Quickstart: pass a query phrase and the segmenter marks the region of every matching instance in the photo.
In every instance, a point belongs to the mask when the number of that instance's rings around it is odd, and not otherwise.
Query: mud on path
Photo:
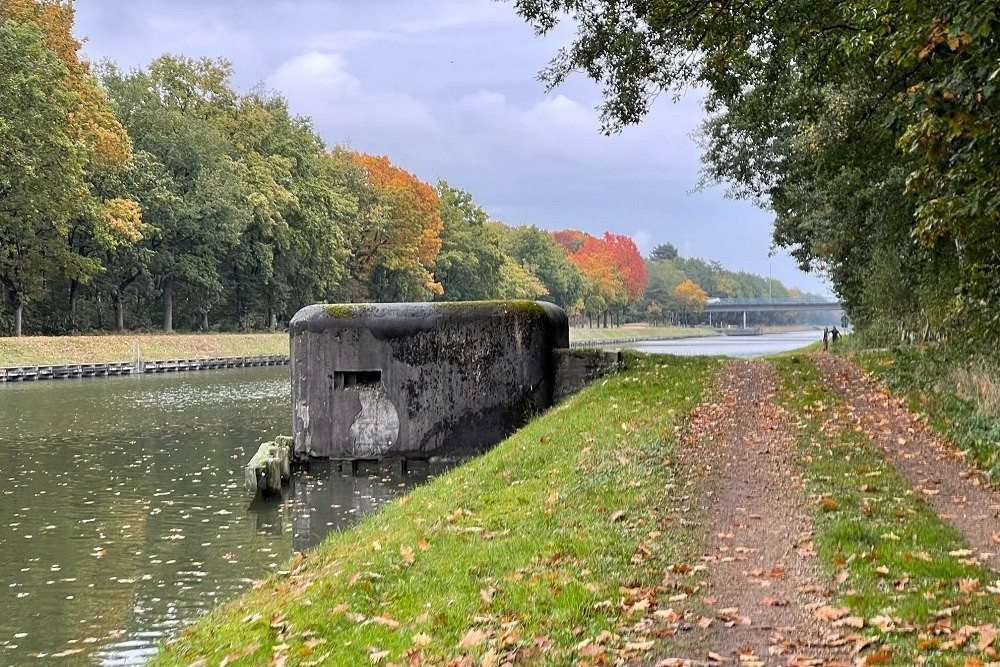
[[[702,496],[701,509],[709,530],[708,544],[702,560],[707,569],[709,588],[704,601],[715,609],[714,618],[703,620],[709,651],[695,659],[670,658],[659,662],[661,666],[714,664],[819,666],[830,667],[852,664],[851,640],[815,618],[812,611],[826,604],[829,586],[819,573],[812,542],[812,525],[792,453],[795,445],[787,417],[773,402],[777,384],[773,367],[766,362],[735,361],[728,364],[705,399],[692,413],[682,450],[686,465],[693,473],[714,480],[710,491]]]
[[[983,473],[970,467],[954,447],[907,409],[873,378],[843,357],[827,354],[813,354],[812,358],[823,374],[825,382],[839,394],[847,404],[850,422],[845,428],[860,427],[867,437],[881,446],[894,466],[940,515],[962,533],[982,563],[996,571],[1000,571],[1000,490],[991,487]]]

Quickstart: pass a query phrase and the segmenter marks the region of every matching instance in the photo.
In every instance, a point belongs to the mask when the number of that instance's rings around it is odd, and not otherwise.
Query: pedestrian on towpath
[[[840,336],[840,333],[836,327],[834,326],[831,333],[832,344],[835,346]]]
[[[829,340],[829,334],[830,336],[829,328],[824,327],[823,334],[823,350],[826,351],[828,350]]]

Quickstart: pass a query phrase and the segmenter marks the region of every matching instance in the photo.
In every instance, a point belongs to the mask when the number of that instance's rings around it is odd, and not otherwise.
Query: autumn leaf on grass
[[[559,498],[558,492],[553,491],[545,498],[544,505],[546,513],[551,513],[552,510]]]
[[[885,649],[879,649],[878,651],[866,657],[864,663],[865,667],[872,665],[878,665],[885,664],[891,661],[892,657],[892,651]]]
[[[976,628],[979,635],[979,640],[977,643],[977,648],[982,651],[984,651],[991,646],[1000,634],[1000,629],[998,629],[997,625],[981,625]]]
[[[458,647],[463,648],[468,648],[476,646],[484,642],[489,637],[488,633],[478,629],[473,629],[466,632],[461,638],[458,644]]]
[[[220,667],[224,667],[231,662],[234,662],[255,652],[261,647],[259,641],[246,646],[239,650],[225,656],[220,663]]]
[[[834,607],[829,605],[825,605],[815,610],[813,613],[816,618],[820,620],[830,622],[838,620],[846,616],[850,613],[850,609],[845,607]]]
[[[962,593],[970,594],[976,591],[979,587],[980,581],[974,578],[963,578],[958,581],[959,589]]]
[[[400,545],[400,553],[406,565],[412,565],[415,561],[415,556],[413,548],[408,546]]]
[[[372,664],[377,664],[386,658],[389,654],[389,650],[385,650],[369,649],[369,659]]]

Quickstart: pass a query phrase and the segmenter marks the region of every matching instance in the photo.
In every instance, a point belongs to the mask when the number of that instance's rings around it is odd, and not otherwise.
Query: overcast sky
[[[660,243],[673,243],[684,256],[721,261],[727,268],[774,276],[790,287],[827,294],[827,282],[801,272],[783,250],[770,259],[771,216],[747,203],[725,199],[722,187],[693,193],[699,174],[698,149],[691,135],[702,116],[695,92],[676,103],[664,94],[643,124],[609,137],[600,134],[597,107],[601,88],[581,75],[548,94],[535,77],[571,33],[570,25],[542,40],[516,16],[511,3],[491,0],[290,0],[266,3],[243,0],[76,0],[76,34],[85,40],[84,55],[94,62],[108,57],[124,69],[144,67],[161,53],[228,59],[235,66],[234,88],[243,92],[261,83],[286,97],[293,112],[310,118],[329,146],[340,144],[362,152],[385,155],[394,163],[432,184],[441,179],[468,192],[492,217],[511,225],[534,224],[549,230],[576,228],[597,235],[609,231],[631,236],[644,254]]]

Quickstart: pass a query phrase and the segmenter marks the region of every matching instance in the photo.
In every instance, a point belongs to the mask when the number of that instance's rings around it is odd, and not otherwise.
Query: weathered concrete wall
[[[566,397],[579,391],[595,380],[619,370],[623,367],[622,355],[620,351],[608,351],[600,349],[588,348],[586,349],[562,349],[556,351],[555,392],[553,401],[558,402]]]
[[[294,449],[298,457],[352,458],[421,457],[478,452],[503,439],[536,414],[552,405],[555,393],[555,349],[568,347],[568,323],[564,311],[547,302],[512,301],[504,302],[313,305],[300,310],[290,322]]]

